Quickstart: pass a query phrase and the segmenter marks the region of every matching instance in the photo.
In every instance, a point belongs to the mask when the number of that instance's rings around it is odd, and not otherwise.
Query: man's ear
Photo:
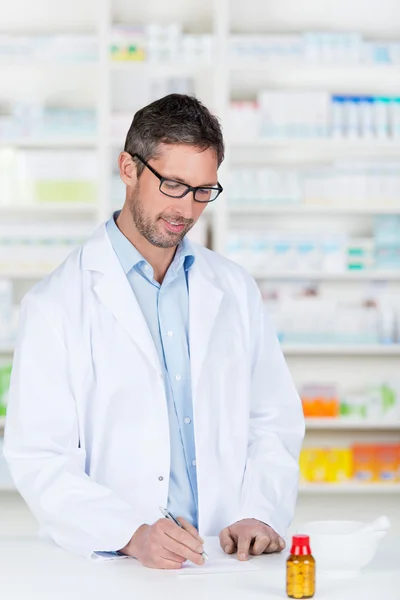
[[[137,172],[136,165],[131,155],[124,151],[119,154],[118,161],[120,176],[125,185],[131,187],[135,187],[137,182]]]

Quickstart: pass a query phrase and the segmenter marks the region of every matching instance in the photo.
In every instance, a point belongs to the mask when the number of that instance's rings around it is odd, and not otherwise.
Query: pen
[[[184,529],[177,519],[176,518],[171,512],[160,506],[160,510],[164,517],[165,517],[171,520],[177,525],[181,528]],[[209,558],[206,552],[202,552],[202,557],[206,560],[210,559]]]

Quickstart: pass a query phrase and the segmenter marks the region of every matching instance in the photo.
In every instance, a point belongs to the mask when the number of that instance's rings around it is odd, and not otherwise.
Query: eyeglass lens
[[[186,193],[188,189],[186,185],[175,181],[164,180],[161,185],[160,190],[165,194],[174,197],[182,197]],[[209,202],[214,200],[218,196],[219,190],[211,188],[200,188],[195,191],[195,200],[202,202]]]

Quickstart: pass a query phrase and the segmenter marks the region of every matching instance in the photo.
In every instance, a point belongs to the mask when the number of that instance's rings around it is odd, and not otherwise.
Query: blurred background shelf
[[[254,278],[259,280],[263,279],[270,280],[301,280],[324,281],[349,281],[351,282],[376,280],[400,282],[400,271],[372,271],[374,270],[356,271],[358,270],[343,272],[317,272],[309,271],[289,272],[285,271],[269,272],[263,272],[261,269],[256,271],[251,271]]]
[[[325,82],[325,78],[336,83],[337,80],[342,81],[350,80],[353,82],[362,81],[366,78],[382,85],[386,82],[393,83],[393,78],[400,77],[400,67],[393,65],[371,65],[327,64],[322,65],[310,64],[305,65],[300,62],[296,65],[286,61],[263,61],[255,59],[243,61],[231,62],[229,66],[231,71],[248,72],[253,72],[269,75],[272,79],[282,81],[293,80],[297,83],[301,83],[304,79],[308,80],[311,79]]]
[[[400,432],[400,421],[396,421],[388,422],[376,420],[341,418],[306,418],[306,428],[309,430],[335,430],[339,431],[350,430],[373,431],[391,431]]]
[[[0,342],[0,357],[1,355],[4,356],[9,355],[9,356],[13,354],[15,349],[15,346],[11,344],[1,344]]]
[[[400,206],[389,207],[384,205],[380,207],[358,206],[322,206],[301,205],[261,206],[252,205],[247,203],[241,206],[228,206],[228,213],[231,215],[245,216],[250,215],[260,216],[277,215],[314,215],[329,216],[342,215],[346,216],[385,215],[400,215]]]
[[[57,268],[58,264],[53,264],[47,268],[33,269],[22,269],[4,270],[0,269],[0,277],[5,278],[16,281],[21,280],[34,282],[47,276],[51,272]]]
[[[316,494],[364,494],[371,495],[380,494],[385,495],[400,494],[400,484],[394,483],[358,483],[348,482],[350,483],[336,484],[319,483],[300,484],[299,489],[299,493]]]
[[[365,134],[365,117],[357,138],[346,129],[355,120],[351,99],[366,97],[388,101],[393,109],[400,97],[400,55],[390,55],[385,45],[400,42],[400,7],[399,0],[337,1],[333,7],[327,0],[246,0],[205,0],[200,3],[127,0],[71,0],[67,2],[15,0],[2,6],[2,32],[15,35],[91,34],[95,37],[90,60],[60,60],[53,52],[44,60],[22,58],[0,61],[2,84],[0,95],[0,190],[2,201],[12,202],[11,188],[24,169],[38,204],[22,206],[26,198],[18,199],[18,206],[0,205],[1,233],[9,235],[9,224],[14,223],[19,259],[0,268],[3,299],[11,297],[13,324],[22,298],[33,283],[55,268],[62,253],[56,244],[68,233],[77,242],[84,224],[88,234],[123,204],[125,191],[115,166],[133,116],[139,108],[170,92],[194,94],[220,118],[226,143],[226,157],[218,173],[225,192],[206,212],[198,231],[199,241],[228,256],[232,237],[244,234],[259,248],[262,234],[279,241],[290,239],[291,251],[309,234],[314,242],[343,236],[344,267],[327,267],[308,260],[300,273],[289,272],[292,264],[281,262],[277,271],[272,273],[270,253],[263,260],[238,261],[253,268],[268,311],[270,299],[284,316],[276,325],[281,339],[322,339],[302,330],[307,316],[321,325],[327,340],[347,338],[331,332],[322,312],[323,306],[333,302],[342,319],[334,322],[342,333],[355,322],[373,328],[361,309],[376,304],[374,339],[393,340],[393,345],[282,344],[296,388],[332,386],[338,402],[356,408],[374,394],[400,396],[398,381],[400,350],[400,272],[392,270],[387,261],[376,272],[381,216],[400,216],[400,114],[391,114],[391,130],[382,131],[382,102],[373,119],[380,132]],[[352,518],[362,512],[368,518],[377,516],[376,511],[387,512],[400,529],[399,484],[356,485],[352,482],[342,485],[314,484],[302,485],[298,503],[298,522],[308,513],[313,518]],[[285,95],[309,92],[313,103],[317,94],[325,94],[328,109],[323,127],[304,138],[268,138],[265,122],[241,127],[232,117],[234,107],[256,108],[258,120],[273,92]],[[321,49],[319,61],[260,62],[257,50],[233,60],[232,37],[273,35],[280,53],[286,35],[314,37],[336,34],[335,43],[341,44],[346,33],[364,45],[357,65],[343,58],[332,60]],[[345,419],[307,419],[305,447],[348,448],[356,443],[391,444],[400,442],[399,422],[363,421],[352,416]],[[136,54],[149,42],[149,25],[159,33],[162,60],[112,60],[117,56]],[[308,132],[317,112],[296,103],[293,110],[276,116],[280,135],[302,115]],[[51,184],[58,177],[60,200],[68,197],[69,175],[80,191],[76,203],[41,203],[35,186],[47,188],[42,198],[52,201]],[[256,181],[261,190],[232,190],[231,175],[246,169],[251,171],[247,181]],[[346,271],[350,249],[368,253],[365,270]],[[333,97],[346,96],[345,120],[335,130]],[[211,61],[201,59],[197,36],[213,38]],[[11,344],[0,344],[0,370],[9,368],[14,350]],[[173,45],[178,39],[190,49],[171,58],[166,40],[173,29]],[[54,255],[29,254],[43,234]],[[31,127],[9,128],[11,116],[32,115]],[[283,327],[301,318],[299,336]],[[20,239],[31,232],[27,253]],[[9,253],[9,238],[0,246],[0,261],[4,250]],[[310,304],[295,306],[298,298],[312,299]],[[48,134],[39,136],[38,122]],[[358,333],[348,339],[365,339]],[[15,339],[12,330],[4,339]]]
[[[388,345],[373,344],[369,345],[338,345],[298,344],[284,344],[281,345],[285,355],[326,356],[368,356],[377,357],[384,356],[389,356],[400,357],[400,344]]]
[[[93,137],[52,137],[32,138],[24,137],[18,138],[0,139],[0,147],[6,147],[32,149],[68,149],[91,148],[95,148],[98,144],[98,139]]]
[[[40,214],[38,215],[48,214],[57,216],[62,214],[85,215],[95,213],[98,211],[98,207],[96,203],[72,203],[55,202],[53,203],[47,203],[27,205],[14,205],[0,204],[0,216],[15,215],[22,217],[27,215],[31,215]]]
[[[157,63],[153,62],[117,61],[109,61],[109,67],[111,71],[123,72],[129,75],[134,75],[142,77],[190,77],[198,73],[212,69],[212,65],[205,63],[188,64],[165,63],[161,62]]]
[[[233,138],[228,140],[233,149],[247,147],[251,147],[259,149],[280,148],[280,147],[292,150],[309,151],[335,154],[339,156],[342,156],[352,152],[361,155],[369,154],[373,155],[386,153],[400,155],[400,140],[386,139],[382,140],[376,139],[349,139],[319,138],[264,138],[260,137],[250,138],[243,137],[242,139]]]
[[[40,59],[11,59],[7,61],[0,59],[0,71],[11,70],[9,69],[26,70],[34,69],[39,70],[53,70],[58,69],[65,70],[69,69],[74,70],[83,70],[95,68],[99,66],[100,62],[95,60],[69,60],[49,57],[48,59],[38,60]]]

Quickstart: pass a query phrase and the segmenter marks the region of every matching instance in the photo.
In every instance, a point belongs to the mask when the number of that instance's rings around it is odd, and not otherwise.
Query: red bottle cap
[[[292,541],[291,555],[311,555],[310,540],[309,535],[294,535]]]

